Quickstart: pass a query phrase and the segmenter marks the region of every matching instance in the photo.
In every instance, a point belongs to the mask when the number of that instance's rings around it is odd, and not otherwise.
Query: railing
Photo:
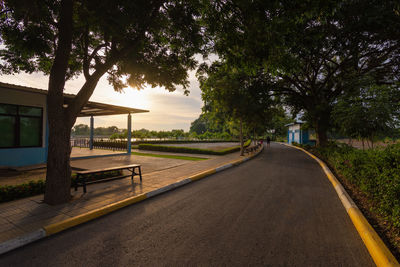
[[[93,142],[93,148],[95,149],[99,149],[120,150],[126,150],[127,148],[127,141],[117,140],[112,140],[106,139],[108,140],[100,139],[94,139]],[[90,147],[90,139],[86,138],[82,138],[84,139],[71,139],[70,141],[71,147],[88,148]]]
[[[70,142],[71,147],[90,148],[89,147],[89,139],[88,139],[82,138],[84,139],[71,139]]]
[[[95,139],[93,142],[93,148],[98,149],[120,150],[122,151],[124,150],[127,150],[127,141],[119,140],[111,140]]]

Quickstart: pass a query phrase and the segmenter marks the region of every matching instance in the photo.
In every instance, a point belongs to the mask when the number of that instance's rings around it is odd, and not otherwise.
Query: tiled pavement
[[[185,163],[180,164],[163,161],[171,166],[167,168],[151,168],[150,161],[146,163],[148,167],[143,169],[143,182],[140,183],[139,178],[135,176],[133,184],[129,177],[122,179],[103,183],[88,185],[88,193],[84,194],[81,186],[76,193],[72,188],[71,193],[73,198],[69,203],[60,205],[52,206],[42,203],[43,195],[36,196],[1,204],[0,205],[0,243],[34,231],[44,226],[67,219],[124,199],[133,196],[149,192],[164,186],[181,180],[202,171],[218,167],[241,157],[238,152],[223,156],[213,157],[208,160],[202,161],[185,161]],[[109,156],[109,164],[114,164],[118,157],[113,162]],[[100,160],[99,164],[103,164]]]
[[[164,158],[130,155],[121,155],[121,151],[115,152],[112,151],[95,149],[91,151],[85,148],[73,148],[73,154],[70,156],[90,156],[97,155],[120,154],[112,156],[84,159],[75,159],[71,160],[71,165],[73,170],[84,169],[90,169],[107,167],[134,163],[135,164],[141,164],[144,173],[149,173],[175,167],[181,165],[191,163],[191,161],[179,159]],[[35,169],[31,170],[22,168],[18,168],[19,171],[0,174],[0,185],[14,185],[26,183],[32,180],[37,180],[44,179],[46,175],[45,165],[40,165],[41,169]],[[190,156],[211,159],[221,156],[194,154],[182,154],[166,152],[134,150],[131,151],[149,154],[153,154],[186,156]]]

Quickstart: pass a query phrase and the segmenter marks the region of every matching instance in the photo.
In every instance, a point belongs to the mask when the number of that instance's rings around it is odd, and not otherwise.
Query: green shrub
[[[139,144],[139,149],[142,150],[160,151],[163,152],[185,153],[200,154],[219,155],[223,155],[238,151],[240,150],[240,146],[238,146],[232,147],[217,151],[196,148],[186,147],[164,146],[160,145],[148,144]],[[251,141],[252,140],[247,140],[244,145],[246,147],[250,145]]]
[[[178,144],[195,143],[204,143],[225,142],[237,142],[237,140],[229,139],[221,139],[223,140],[217,139],[219,140],[151,140],[135,141],[131,142],[132,147],[135,147],[141,144],[175,144],[180,143]],[[125,140],[94,140],[93,143],[94,148],[107,149],[112,149],[123,150],[127,148],[127,141]]]
[[[280,142],[287,142],[287,137],[285,136],[279,136],[274,138],[276,139],[273,141]]]
[[[376,211],[385,217],[397,227],[400,227],[400,144],[396,144],[390,145],[385,148],[379,148],[364,150],[356,149],[345,144],[339,144],[331,143],[326,147],[319,147],[310,149],[313,153],[317,155],[327,162],[333,167],[338,174],[344,177],[351,183],[356,186],[370,198],[375,205]]]
[[[18,185],[12,185],[0,186],[0,202],[4,202],[9,201],[16,199],[27,197],[44,193],[45,186],[45,182],[43,180],[39,180],[37,181],[30,181],[30,182]]]

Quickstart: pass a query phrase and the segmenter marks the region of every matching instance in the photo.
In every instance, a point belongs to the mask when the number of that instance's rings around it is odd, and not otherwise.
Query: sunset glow
[[[105,76],[101,78],[90,100],[92,101],[134,108],[149,110],[149,113],[133,114],[133,129],[138,129],[145,128],[151,130],[162,130],[183,129],[187,132],[190,127],[190,123],[196,119],[201,112],[202,103],[198,83],[193,72],[189,73],[190,87],[190,96],[184,96],[182,90],[178,89],[174,92],[169,92],[163,88],[147,86],[140,90],[129,87],[124,89],[123,92],[116,92],[108,82]],[[29,74],[23,73],[12,75],[2,75],[1,82],[31,87],[40,89],[47,90],[48,77],[38,73]],[[95,122],[96,127],[100,127],[116,126],[119,128],[126,128],[126,115],[117,115],[115,116],[106,116],[96,117]],[[68,81],[65,86],[65,93],[77,94],[79,90],[85,81],[83,77],[79,77]],[[89,118],[78,118],[75,124],[89,124]]]

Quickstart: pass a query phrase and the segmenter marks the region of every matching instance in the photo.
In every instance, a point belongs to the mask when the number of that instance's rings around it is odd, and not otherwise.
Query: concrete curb
[[[154,190],[145,194],[143,194],[125,199],[85,213],[56,223],[45,226],[42,228],[30,233],[4,242],[0,243],[0,255],[15,249],[44,238],[68,229],[95,219],[130,205],[140,202],[144,200],[158,195],[182,186],[192,182],[209,176],[213,174],[227,169],[245,162],[261,153],[264,148],[262,145],[261,149],[254,154],[218,167],[216,168],[207,170],[191,176],[182,180]]]
[[[400,265],[396,259],[367,220],[341,184],[333,174],[330,170],[325,163],[315,156],[302,148],[290,145],[283,143],[279,143],[300,150],[304,152],[317,161],[324,171],[327,177],[333,186],[347,212],[364,243],[372,258],[377,266],[400,266]]]

